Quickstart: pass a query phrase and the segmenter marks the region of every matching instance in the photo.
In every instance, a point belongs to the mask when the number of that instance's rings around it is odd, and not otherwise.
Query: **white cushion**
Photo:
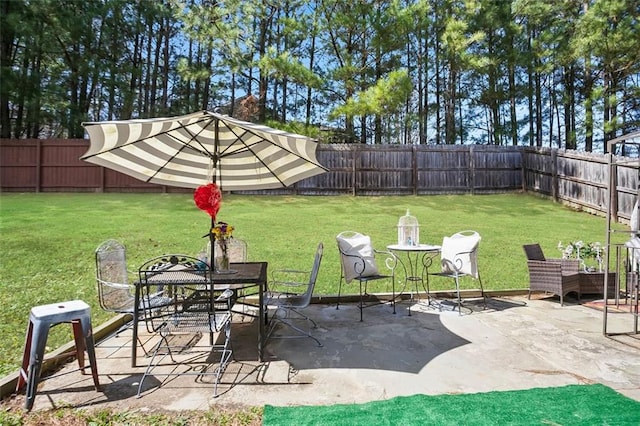
[[[477,254],[475,250],[479,244],[481,237],[476,233],[469,235],[464,235],[456,234],[450,237],[444,237],[441,250],[442,270],[445,273],[452,273],[456,272],[455,267],[460,274],[466,274],[478,279]],[[447,260],[450,262],[443,262]]]
[[[375,262],[374,253],[370,237],[359,233],[341,233],[336,238],[341,252],[350,256],[341,255],[343,268],[344,277],[347,283],[360,276],[365,277],[374,276],[379,274],[378,268]],[[359,275],[363,265],[364,260],[364,270]]]

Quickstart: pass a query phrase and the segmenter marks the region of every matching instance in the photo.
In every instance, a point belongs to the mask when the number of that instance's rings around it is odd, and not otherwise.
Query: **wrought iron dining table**
[[[237,295],[237,304],[250,306],[257,308],[258,314],[256,315],[243,310],[242,315],[257,316],[259,324],[258,339],[258,360],[262,361],[265,342],[265,333],[266,313],[264,309],[263,297],[266,290],[268,262],[245,262],[230,264],[231,273],[212,273],[210,281],[202,276],[189,273],[168,273],[164,274],[160,273],[153,278],[155,284],[163,284],[169,286],[212,284],[211,291],[222,291],[226,289],[232,289]],[[135,300],[133,320],[133,332],[131,348],[131,367],[137,367],[138,331],[141,300],[141,283],[137,282],[135,286]]]

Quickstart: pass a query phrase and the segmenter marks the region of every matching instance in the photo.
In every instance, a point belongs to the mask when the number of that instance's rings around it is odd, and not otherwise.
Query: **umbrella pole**
[[[209,230],[209,235],[211,250],[210,257],[211,255],[210,261],[210,265],[212,272],[216,272],[215,257],[215,237],[212,231],[212,230],[215,226],[215,220],[212,216],[211,221],[211,226]]]

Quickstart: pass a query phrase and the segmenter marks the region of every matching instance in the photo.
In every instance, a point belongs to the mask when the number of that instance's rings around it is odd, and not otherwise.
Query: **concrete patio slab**
[[[491,298],[487,309],[476,303],[463,315],[422,302],[412,306],[409,317],[406,302],[399,306],[395,315],[387,304],[367,308],[361,323],[356,305],[342,305],[314,304],[306,311],[319,324],[314,334],[324,345],[319,348],[312,339],[270,340],[266,348],[265,362],[257,362],[257,324],[248,317],[236,316],[232,332],[235,359],[224,374],[218,397],[214,398],[212,384],[193,376],[170,377],[152,376],[145,381],[142,397],[136,398],[138,384],[149,360],[141,353],[136,369],[130,366],[130,332],[102,341],[97,347],[98,370],[103,391],[95,392],[90,374],[81,375],[73,362],[66,364],[54,378],[41,382],[33,410],[64,406],[137,410],[198,410],[218,406],[233,408],[242,406],[359,403],[413,394],[468,393],[594,383],[604,384],[629,397],[640,401],[640,336],[608,338],[602,334],[603,316],[601,311],[583,305],[567,304],[561,308],[557,298],[530,300],[519,297]],[[626,332],[632,330],[632,315],[620,313],[608,316],[609,331]],[[17,395],[9,403],[21,404],[25,395]]]

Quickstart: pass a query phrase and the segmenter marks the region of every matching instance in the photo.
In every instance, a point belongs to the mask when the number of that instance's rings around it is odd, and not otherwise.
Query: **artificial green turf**
[[[264,407],[263,426],[339,425],[343,426],[400,425],[470,425],[582,425],[640,425],[640,402],[628,398],[603,385],[575,385],[547,388],[537,388],[526,390],[438,396],[417,395],[361,404],[343,404],[324,406],[279,407],[268,405]]]

